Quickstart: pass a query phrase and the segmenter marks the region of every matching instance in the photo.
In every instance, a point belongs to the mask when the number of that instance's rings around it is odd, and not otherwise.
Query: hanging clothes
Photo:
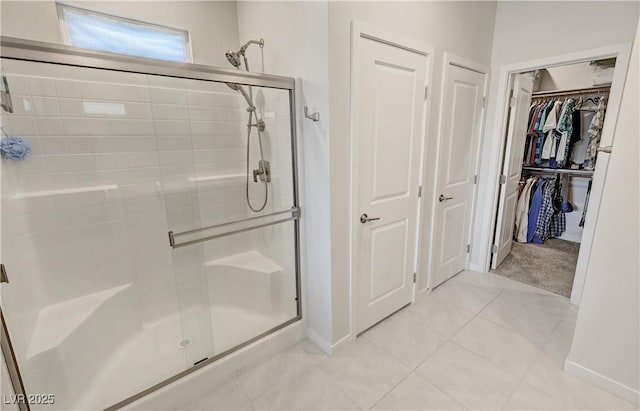
[[[599,101],[596,111],[596,113],[593,118],[587,132],[589,138],[589,142],[586,153],[584,165],[584,169],[592,170],[594,169],[597,155],[597,148],[599,147],[604,120],[606,105],[606,98],[602,97]]]
[[[553,184],[545,184],[543,188],[542,196],[542,203],[536,222],[536,227],[534,233],[534,242],[541,243],[551,237],[551,231],[550,227],[552,218],[555,213],[553,206],[553,198],[555,189]]]
[[[578,110],[574,110],[572,116],[572,124],[573,126],[571,136],[569,140],[569,147],[567,151],[566,157],[569,161],[573,161],[572,155],[577,143],[582,140],[581,131],[582,130],[581,123],[582,112]],[[575,105],[581,104],[582,99]]]
[[[515,237],[518,242],[527,242],[527,238],[528,220],[531,190],[537,178],[532,178],[527,179],[527,180],[519,198],[516,209],[515,232]]]
[[[569,98],[563,106],[563,109],[561,117],[558,123],[557,130],[561,133],[561,137],[556,157],[556,162],[559,167],[564,167],[565,163],[566,163],[567,153],[569,149],[570,137],[573,132],[573,114],[575,106],[575,99]]]
[[[542,162],[542,153],[545,133],[544,132],[544,127],[547,117],[549,113],[552,109],[554,105],[553,101],[549,102],[543,103],[543,108],[538,122],[535,128],[537,133],[536,143],[534,157],[532,162],[539,166]]]
[[[542,206],[543,196],[543,192],[544,186],[546,182],[544,179],[539,179],[535,184],[534,193],[531,200],[528,217],[527,238],[527,242],[531,242],[542,243],[539,238],[536,238],[535,233],[537,225],[537,220]]]
[[[562,103],[561,101],[556,101],[553,106],[546,119],[545,123],[543,127],[543,132],[546,133],[546,137],[541,155],[542,160],[549,160],[552,156],[555,157],[555,137],[553,136],[553,132],[556,128],[561,109]]]
[[[553,207],[555,212],[551,219],[549,230],[550,237],[560,237],[566,230],[566,216],[562,209],[562,206],[564,202],[563,194],[564,178],[566,176],[557,175],[555,179],[553,198]]]
[[[541,100],[536,97],[530,107],[523,156],[523,165],[539,167],[543,169],[581,169],[582,162],[586,168],[595,166],[595,157],[600,140],[606,107],[605,98],[590,97],[585,100],[571,97],[566,92],[567,98]],[[543,178],[532,175],[520,182],[518,189],[519,196],[516,208],[514,239],[521,242],[543,243],[550,238],[559,237],[565,233],[567,224],[566,213],[575,211],[570,199],[570,171],[551,171],[543,174],[555,173],[554,178]],[[580,226],[583,227],[591,186],[590,182]],[[526,172],[536,169],[528,166]]]
[[[578,165],[583,165],[585,161],[587,149],[589,144],[589,138],[587,132],[589,126],[595,114],[596,106],[588,104],[584,104],[580,107],[588,111],[580,111],[580,130],[581,128],[580,139],[573,147],[571,155],[571,163]],[[587,110],[591,109],[595,110],[592,112]]]
[[[561,205],[560,203],[560,210],[565,213],[573,211],[574,207],[569,201],[569,177],[566,173],[560,176],[561,189],[560,194]]]

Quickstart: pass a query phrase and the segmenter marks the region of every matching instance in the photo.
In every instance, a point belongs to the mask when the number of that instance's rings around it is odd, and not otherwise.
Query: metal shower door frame
[[[296,301],[296,316],[289,320],[226,351],[216,355],[134,395],[106,408],[106,410],[117,410],[182,378],[218,360],[302,319],[301,298],[300,245],[300,213],[299,204],[295,88],[295,78],[271,75],[189,63],[181,63],[136,57],[44,42],[0,36],[0,58],[94,69],[206,81],[231,83],[285,90],[289,92],[293,202],[291,210],[293,216],[278,223],[292,221],[294,225]],[[28,394],[25,389],[17,361],[10,346],[8,330],[2,317],[3,339],[2,349],[16,394]],[[29,410],[29,404],[21,404],[21,410]]]

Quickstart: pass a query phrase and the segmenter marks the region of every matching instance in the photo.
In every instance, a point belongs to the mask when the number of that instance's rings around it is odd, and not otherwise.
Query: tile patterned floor
[[[577,312],[567,299],[497,275],[464,272],[436,289],[432,294],[419,297],[417,302],[375,326],[338,354],[329,358],[307,340],[253,368],[243,372],[227,383],[213,388],[209,393],[184,406],[180,410],[523,410],[615,410],[638,409],[633,405],[562,371],[562,364],[570,348]]]

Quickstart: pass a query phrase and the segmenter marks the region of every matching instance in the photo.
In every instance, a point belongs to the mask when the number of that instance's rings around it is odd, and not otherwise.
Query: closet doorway
[[[604,181],[622,87],[626,73],[626,58],[619,54],[533,67],[509,73],[509,93],[506,100],[504,129],[505,131],[495,226],[491,251],[491,271],[571,299],[574,304],[579,304],[601,192]]]

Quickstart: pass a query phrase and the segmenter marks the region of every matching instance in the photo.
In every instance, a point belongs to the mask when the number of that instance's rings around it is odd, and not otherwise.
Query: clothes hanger
[[[598,104],[600,99],[600,97],[588,97],[583,103],[583,104],[589,101],[590,101],[595,104]]]

